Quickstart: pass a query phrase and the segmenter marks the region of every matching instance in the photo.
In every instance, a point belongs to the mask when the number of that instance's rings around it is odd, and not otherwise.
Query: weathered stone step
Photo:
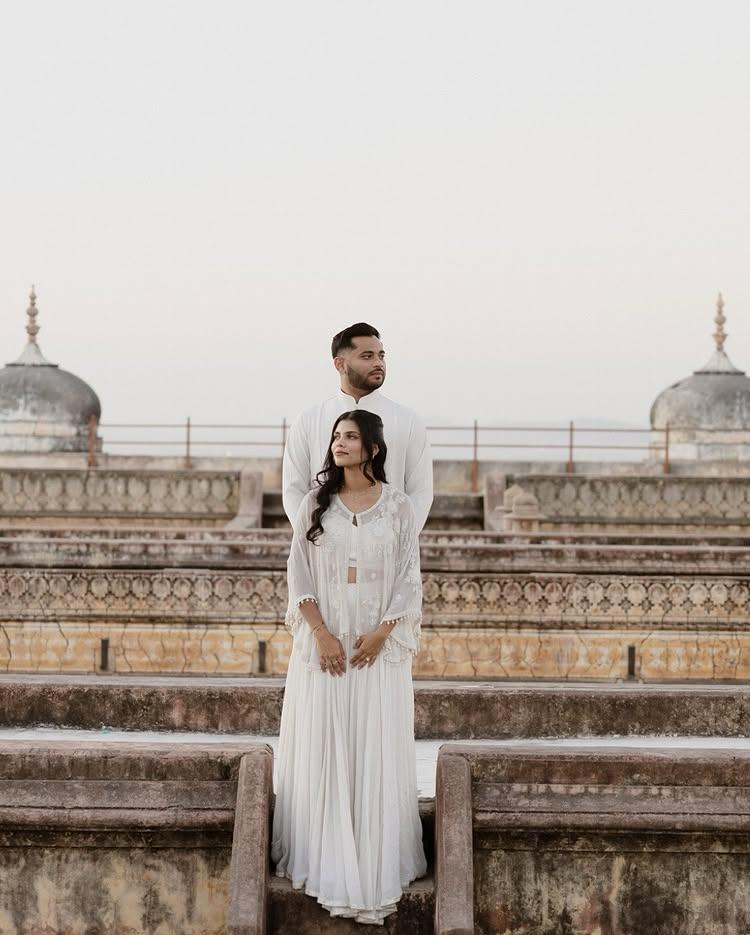
[[[359,935],[368,930],[351,919],[333,918],[311,897],[306,895],[303,890],[293,890],[290,881],[273,876],[270,881],[268,896],[268,935],[279,933],[286,935],[319,935],[326,932],[335,935]],[[407,933],[411,935],[431,935],[434,931],[434,919],[435,897],[433,876],[429,875],[416,881],[406,889],[399,903],[397,912],[386,918],[382,928],[375,929],[387,933]]]
[[[484,524],[483,495],[466,493],[440,493],[435,495],[426,528],[431,529],[483,530]],[[263,491],[262,524],[264,528],[288,528],[289,524],[284,512],[281,493],[277,491]]]
[[[527,682],[433,681],[417,679],[415,683],[415,737],[436,740],[577,737],[604,735],[681,735],[732,737],[747,737],[750,723],[750,687],[746,684],[673,684]],[[89,676],[2,674],[0,678],[0,728],[53,726],[81,729],[111,727],[133,731],[186,731],[278,735],[285,680],[278,678],[227,677]]]

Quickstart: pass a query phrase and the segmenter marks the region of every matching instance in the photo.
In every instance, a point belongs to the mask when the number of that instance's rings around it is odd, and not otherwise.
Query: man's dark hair
[[[361,322],[354,324],[338,333],[333,337],[331,348],[333,358],[337,357],[342,350],[354,348],[353,339],[357,337],[374,337],[380,339],[380,335],[377,329],[366,323]]]

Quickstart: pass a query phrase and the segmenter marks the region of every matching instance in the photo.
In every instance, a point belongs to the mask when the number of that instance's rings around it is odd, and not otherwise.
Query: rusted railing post
[[[574,423],[572,420],[569,424],[568,458],[566,469],[568,474],[574,474]]]
[[[471,475],[471,486],[474,493],[478,492],[479,482],[478,448],[478,422],[475,418],[473,426],[473,449]]]
[[[670,456],[669,452],[670,436],[670,427],[668,422],[665,427],[664,453],[663,470],[664,475],[670,473]]]
[[[191,420],[188,415],[186,422],[186,446],[185,465],[186,469],[192,469],[191,446]]]
[[[89,467],[95,467],[97,464],[97,454],[96,450],[97,434],[97,427],[98,423],[95,415],[91,414],[88,420],[88,455],[87,462]]]

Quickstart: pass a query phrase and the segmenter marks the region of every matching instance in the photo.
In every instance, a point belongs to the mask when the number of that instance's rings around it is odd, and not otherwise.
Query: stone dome
[[[651,455],[668,465],[671,460],[687,462],[705,462],[750,461],[750,378],[733,364],[724,351],[726,336],[723,298],[719,293],[715,317],[716,329],[714,333],[715,349],[706,364],[691,375],[667,388],[657,397],[651,408]]]
[[[75,375],[52,364],[31,367],[12,363],[0,370],[0,417],[4,420],[31,420],[45,422],[50,421],[77,424],[87,424],[90,416],[94,415],[98,420],[101,414],[100,401],[91,387]]]
[[[77,376],[46,360],[42,354],[36,339],[39,328],[37,322],[36,295],[32,288],[26,330],[29,339],[20,357],[0,370],[0,450],[32,452],[57,451],[86,451],[88,446],[89,420],[93,416],[98,424],[101,414],[101,406],[98,396],[90,386]]]
[[[750,430],[750,380],[743,371],[732,367],[728,357],[721,355],[732,369],[720,370],[711,370],[704,368],[664,390],[653,403],[650,416],[652,428],[664,428],[668,424],[673,428],[686,429],[691,428],[702,429]]]
[[[737,431],[750,430],[750,380],[743,371],[734,366],[723,349],[726,336],[724,330],[723,299],[719,294],[716,319],[717,329],[714,335],[717,347],[706,364],[691,375],[675,383],[660,393],[651,407],[650,420],[652,428],[665,428],[668,424],[671,429],[681,430],[700,429]]]

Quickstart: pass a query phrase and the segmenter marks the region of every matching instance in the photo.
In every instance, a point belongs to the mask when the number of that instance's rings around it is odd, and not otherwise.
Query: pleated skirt
[[[364,924],[382,925],[384,918],[395,910],[404,887],[426,872],[417,794],[414,734],[414,701],[410,657],[397,665],[385,660],[382,651],[371,668],[355,669],[350,664],[355,636],[341,638],[348,665],[342,677],[308,668],[300,654],[292,652],[286,681],[276,772],[276,799],[272,838],[272,853],[277,875],[289,878],[294,888],[302,888],[334,916],[351,917]]]

